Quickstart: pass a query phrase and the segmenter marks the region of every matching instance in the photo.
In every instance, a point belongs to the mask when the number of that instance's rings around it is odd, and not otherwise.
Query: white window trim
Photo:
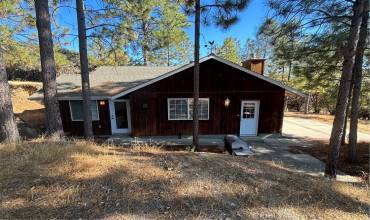
[[[189,120],[189,107],[188,98],[168,98],[167,101],[167,108],[168,116],[168,120],[174,121]],[[188,111],[187,119],[172,118],[171,120],[170,115],[170,101],[172,101],[173,100],[186,100]]]
[[[83,100],[69,100],[69,104],[70,112],[71,121],[85,121],[82,119],[74,119],[73,116],[72,112],[71,101],[79,101],[83,102]],[[98,121],[100,120],[99,111],[98,104],[98,100],[92,100],[90,101],[94,101],[96,102],[97,118],[96,120],[94,119],[91,120],[93,121]]]
[[[190,107],[189,109],[190,101],[188,100],[193,100],[193,98],[167,98],[167,104],[168,120],[171,121],[186,121],[193,120],[190,116],[189,111],[190,113]],[[173,100],[186,100],[187,104],[187,110],[188,108],[187,117],[188,115],[187,119],[175,119],[177,118],[171,119],[170,116],[170,101],[172,101]],[[209,112],[210,108],[209,103],[209,98],[199,98],[199,100],[207,101],[208,108],[207,117],[206,119],[198,119],[203,121],[209,120]]]

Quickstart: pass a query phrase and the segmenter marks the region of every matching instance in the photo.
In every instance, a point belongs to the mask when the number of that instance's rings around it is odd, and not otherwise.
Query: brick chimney
[[[245,67],[245,68],[260,74],[263,75],[264,73],[264,65],[265,59],[257,58],[251,58],[253,59],[244,60],[246,61],[242,62],[242,66]]]

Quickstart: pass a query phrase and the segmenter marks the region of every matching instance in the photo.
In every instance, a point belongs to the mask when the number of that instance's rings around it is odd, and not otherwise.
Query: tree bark
[[[53,46],[53,42],[51,30],[50,18],[48,6],[48,0],[35,0],[36,20],[36,25],[38,30],[38,34],[40,51],[41,65],[43,81],[43,87],[45,110],[46,118],[46,122],[47,136],[53,139],[60,139],[64,135],[57,97],[56,71],[54,55]]]
[[[311,97],[310,93],[309,93],[306,98],[304,110],[304,114],[308,114],[309,112],[310,98]]]
[[[142,44],[142,48],[143,64],[145,66],[147,66],[148,59],[147,55],[148,45],[147,47],[148,43],[148,39],[147,34],[148,36],[147,29],[147,25],[145,21],[143,19],[142,23],[143,39]]]
[[[285,94],[284,99],[283,108],[284,112],[287,111],[288,112],[289,111],[288,106],[288,96],[289,95]]]
[[[353,163],[357,162],[357,150],[356,152],[357,144],[357,135],[358,121],[360,105],[360,101],[362,76],[362,71],[364,51],[366,47],[367,43],[368,31],[369,9],[369,1],[367,0],[364,6],[364,15],[362,18],[362,23],[360,29],[358,45],[357,45],[355,61],[353,69],[353,85],[352,104],[350,118],[349,144],[349,160]]]
[[[83,107],[84,132],[84,137],[88,139],[93,137],[92,122],[91,104],[90,93],[90,85],[89,76],[87,48],[86,29],[84,9],[84,5],[83,0],[76,0],[77,12],[78,29],[79,47],[80,58],[81,74],[82,89]]]
[[[199,121],[198,114],[199,92],[199,59],[200,29],[200,0],[195,0],[195,24],[194,55],[194,89],[193,94],[194,98],[193,103],[193,146],[196,148],[200,147],[199,146]]]
[[[143,65],[146,66],[147,66],[147,51],[145,46],[142,46],[143,61]]]
[[[9,85],[8,83],[6,70],[4,57],[3,56],[4,52],[0,47],[0,142],[9,142],[7,143],[15,142],[19,140],[19,134],[13,111],[12,101],[11,98]]]
[[[351,21],[351,25],[347,42],[347,45],[344,51],[344,56],[342,72],[339,88],[339,91],[337,99],[336,110],[331,133],[329,145],[329,149],[325,171],[325,175],[331,178],[336,178],[337,163],[338,161],[341,143],[341,139],[343,134],[343,130],[346,111],[348,100],[349,91],[351,80],[354,61],[355,52],[357,45],[359,35],[359,31],[361,23],[361,18],[363,10],[364,2],[366,0],[356,0],[353,6],[353,15]]]
[[[170,49],[168,44],[167,47],[167,66],[170,66]]]
[[[346,137],[348,121],[349,113],[351,102],[352,97],[353,83],[353,73],[352,76],[349,92],[348,98],[348,102],[346,110],[344,123],[342,139],[341,140],[341,145],[345,145],[346,141]]]

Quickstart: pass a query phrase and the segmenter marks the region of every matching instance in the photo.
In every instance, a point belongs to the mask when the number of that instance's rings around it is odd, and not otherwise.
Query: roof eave
[[[210,59],[214,59],[225,64],[240,70],[251,75],[275,85],[282,88],[287,92],[293,94],[303,97],[307,97],[307,95],[291,87],[285,85],[275,80],[252,71],[230,61],[224,59],[215,55],[211,54],[211,55],[204,57],[200,59],[200,63],[204,62]],[[132,92],[145,87],[156,82],[171,76],[184,70],[194,66],[194,61],[184,65],[169,72],[157,77],[150,80],[146,82],[126,90],[110,96],[92,96],[91,99],[111,99],[113,100],[128,94]],[[66,95],[62,96],[58,96],[58,100],[82,100],[82,96],[69,96]],[[36,97],[35,99],[41,99],[44,97]],[[28,98],[31,100],[33,99]]]
[[[69,96],[64,95],[60,96],[57,96],[57,99],[62,101],[67,100],[82,100],[82,96]],[[109,96],[90,96],[90,99],[93,100],[104,100],[111,99],[111,97]],[[29,100],[36,101],[43,101],[44,98],[43,95],[40,95],[36,96],[32,96],[28,97]]]

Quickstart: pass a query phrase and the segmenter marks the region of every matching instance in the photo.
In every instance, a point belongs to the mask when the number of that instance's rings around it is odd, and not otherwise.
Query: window
[[[191,98],[169,98],[168,101],[168,120],[192,120],[193,118],[193,99]],[[199,115],[199,120],[209,120],[209,98],[200,98],[199,101],[198,113]]]
[[[198,113],[200,121],[201,120],[208,120],[208,110],[209,104],[208,106],[209,99],[199,99]],[[193,99],[189,99],[189,119],[193,120]]]
[[[82,100],[70,100],[69,102],[70,106],[71,116],[72,121],[83,121],[83,113],[82,104]],[[99,116],[97,102],[96,100],[92,101],[90,106],[91,108],[92,119],[93,121],[97,121],[99,120]]]
[[[169,119],[170,120],[188,120],[188,99],[169,99],[168,101]]]
[[[255,103],[244,103],[243,108],[243,113],[242,117],[247,119],[250,118],[252,119],[255,118]]]

